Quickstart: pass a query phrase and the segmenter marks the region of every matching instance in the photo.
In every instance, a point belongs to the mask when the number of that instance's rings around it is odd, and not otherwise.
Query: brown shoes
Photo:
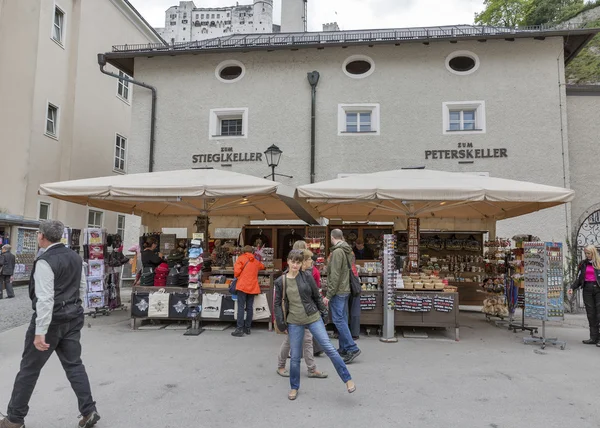
[[[7,417],[5,417],[1,420],[0,421],[0,428],[25,428],[25,425],[23,424],[10,422]]]
[[[82,417],[79,422],[78,426],[81,428],[90,428],[96,425],[96,424],[101,418],[99,414],[95,411],[90,414],[90,415]]]

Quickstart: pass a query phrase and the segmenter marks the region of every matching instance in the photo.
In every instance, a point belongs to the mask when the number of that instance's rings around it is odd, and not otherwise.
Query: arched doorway
[[[600,208],[590,214],[580,225],[577,234],[577,247],[580,253],[577,257],[581,257],[581,253],[584,247],[589,245],[593,245],[600,249]]]

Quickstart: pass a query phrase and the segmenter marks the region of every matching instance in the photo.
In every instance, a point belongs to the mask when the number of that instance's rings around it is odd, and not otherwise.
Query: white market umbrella
[[[570,202],[574,197],[574,191],[569,189],[506,179],[440,171],[411,169],[379,172],[352,176],[300,186],[296,192],[298,199],[308,202],[322,217],[355,221],[392,221],[396,219],[409,217],[447,219],[479,219],[500,220],[518,216]]]
[[[42,184],[39,189],[39,194],[74,203],[107,210],[139,215],[147,214],[159,216],[243,216],[255,220],[289,220],[299,218],[309,223],[316,223],[315,217],[310,216],[311,208],[294,199],[293,189],[276,182],[248,175],[215,169],[184,170],[120,175]]]

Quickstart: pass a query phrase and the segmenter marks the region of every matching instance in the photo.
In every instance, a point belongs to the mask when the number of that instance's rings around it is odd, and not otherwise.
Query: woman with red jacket
[[[234,275],[237,280],[236,286],[238,307],[237,312],[237,327],[231,336],[237,337],[241,337],[245,334],[250,335],[250,331],[253,314],[253,310],[254,296],[260,294],[260,287],[258,281],[258,274],[260,270],[264,270],[265,266],[254,257],[252,246],[245,246],[243,250],[244,252],[237,260],[234,267]],[[246,314],[245,320],[244,313]]]

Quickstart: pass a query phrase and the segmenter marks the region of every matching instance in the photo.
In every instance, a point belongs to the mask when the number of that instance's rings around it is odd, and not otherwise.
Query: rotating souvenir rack
[[[397,342],[395,335],[395,297],[396,285],[398,278],[398,274],[395,257],[397,241],[396,235],[388,234],[383,236],[383,242],[381,258],[382,260],[383,282],[383,288],[384,296],[383,300],[384,306],[383,333],[380,341],[388,343]]]
[[[109,310],[107,305],[108,293],[105,284],[105,272],[106,240],[107,235],[106,229],[96,228],[86,228],[83,233],[84,259],[86,271],[86,277],[87,285],[84,306],[91,310],[88,314],[95,318],[97,314],[108,315]]]
[[[524,252],[525,317],[542,321],[542,332],[541,336],[524,337],[524,344],[540,344],[543,350],[549,344],[565,349],[567,343],[554,338],[546,338],[545,325],[547,321],[564,321],[563,272],[563,260],[562,243],[546,242],[523,242]]]

